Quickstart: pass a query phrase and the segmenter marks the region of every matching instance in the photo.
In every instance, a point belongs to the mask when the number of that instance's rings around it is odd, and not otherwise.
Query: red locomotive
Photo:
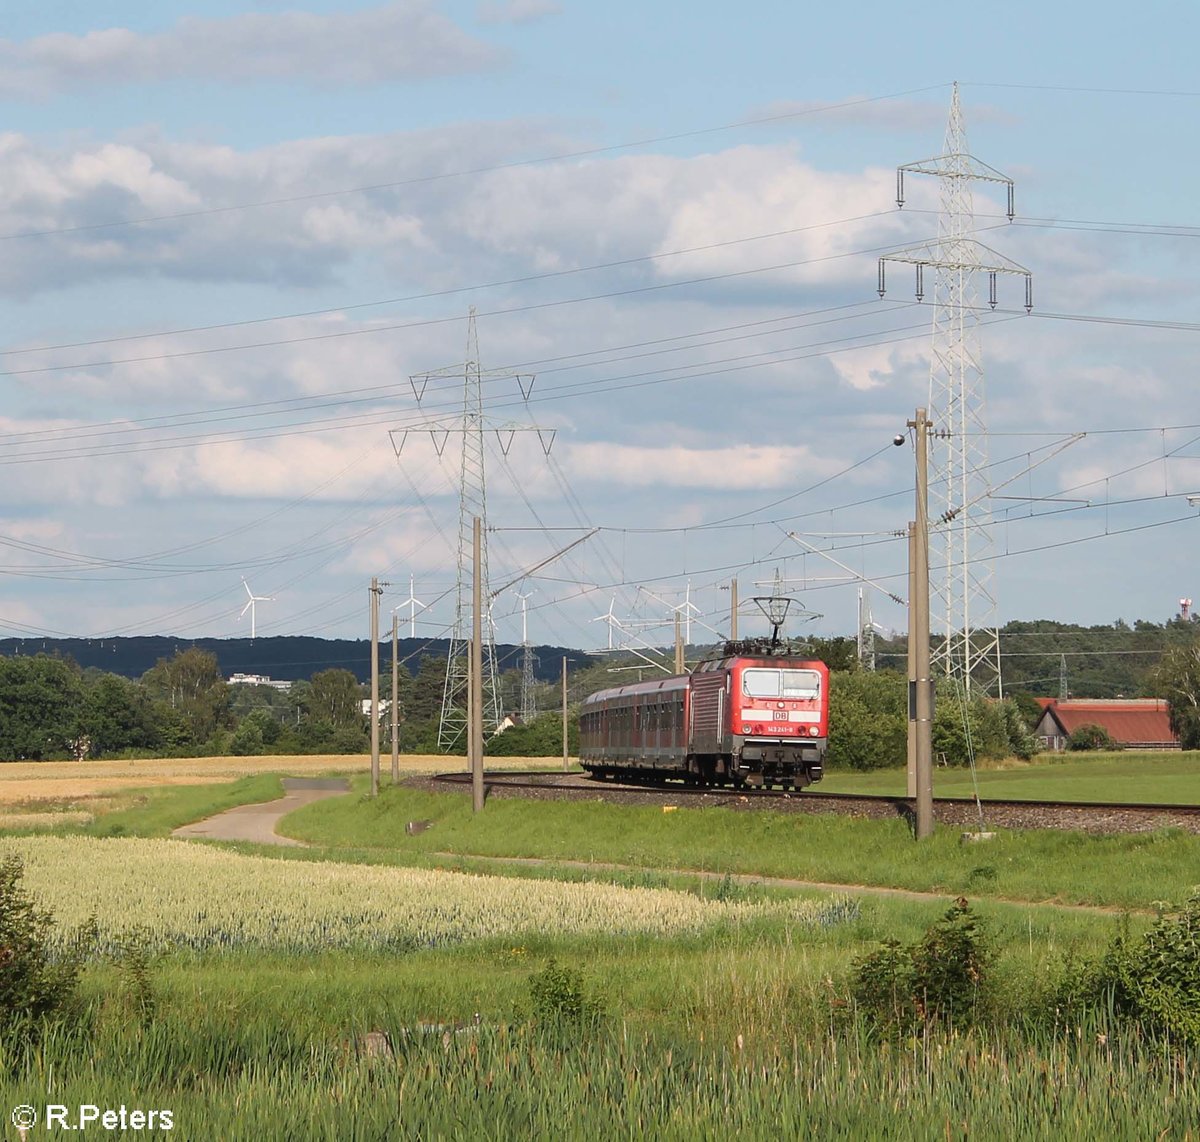
[[[821,779],[828,732],[828,667],[822,663],[755,641],[726,644],[723,657],[701,663],[692,673],[601,690],[583,701],[580,717],[580,754],[583,767],[595,776],[681,779],[695,783],[800,789]]]

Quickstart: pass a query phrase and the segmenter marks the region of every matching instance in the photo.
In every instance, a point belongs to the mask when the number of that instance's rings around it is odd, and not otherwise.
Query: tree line
[[[348,669],[326,669],[283,690],[268,686],[226,683],[213,653],[190,647],[160,660],[135,681],[51,655],[0,657],[0,760],[139,756],[216,756],[230,754],[364,753],[369,749],[369,720],[362,709],[367,690]],[[898,670],[860,671],[852,639],[812,639],[806,651],[832,668],[828,768],[861,770],[904,765],[907,739],[907,679]],[[966,695],[945,678],[938,683],[933,732],[935,758],[949,765],[1009,756],[1028,757],[1038,748],[1031,731],[1041,711],[1032,693],[1019,691],[1002,701]],[[1185,749],[1200,749],[1200,639],[1190,623],[1147,670],[1136,692],[1167,698],[1173,728]],[[398,669],[399,747],[404,753],[436,753],[446,660],[427,654],[414,674],[402,665]],[[526,725],[517,725],[487,740],[484,751],[494,756],[557,756],[561,751],[561,692],[555,684],[537,683],[534,705],[545,712]],[[578,747],[577,708],[584,697],[627,678],[606,661],[574,672],[569,679],[568,748],[574,756]],[[499,677],[501,707],[509,712],[520,708],[520,672],[511,669]],[[386,750],[391,696],[390,667],[381,671],[382,739]]]
[[[72,659],[55,655],[0,656],[0,760],[36,760],[133,756],[201,756],[322,753],[361,754],[370,748],[370,722],[362,707],[370,692],[349,669],[329,668],[281,689],[269,685],[226,683],[214,653],[191,646],[159,661],[136,680],[93,668],[81,669]],[[400,665],[397,690],[401,720],[399,742],[403,752],[435,753],[445,676],[445,658],[427,654],[415,673]],[[554,756],[561,751],[561,715],[555,711],[490,742],[489,753]],[[519,709],[519,672],[507,671],[500,679],[503,709]],[[390,664],[381,671],[382,726],[386,749],[391,695]],[[544,706],[557,706],[557,688],[542,683],[539,696]],[[572,747],[577,749],[577,728],[572,721]]]

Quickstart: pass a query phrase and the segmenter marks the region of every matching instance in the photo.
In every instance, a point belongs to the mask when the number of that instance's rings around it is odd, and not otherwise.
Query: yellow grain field
[[[46,802],[73,807],[76,803],[112,796],[129,789],[177,785],[195,785],[235,781],[246,776],[275,773],[296,777],[366,773],[371,769],[369,755],[310,755],[284,756],[227,757],[68,762],[0,762],[0,807],[35,807]],[[405,755],[400,758],[401,775],[420,775],[465,769],[464,758],[435,755]],[[537,766],[539,759],[519,758],[488,759],[488,769],[523,769]],[[381,757],[381,771],[390,774],[391,757]]]

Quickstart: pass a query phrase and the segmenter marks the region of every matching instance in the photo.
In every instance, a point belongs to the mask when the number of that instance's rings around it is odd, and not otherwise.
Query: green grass
[[[385,789],[377,799],[353,796],[316,803],[287,816],[280,830],[333,852],[373,853],[402,862],[431,859],[435,854],[613,863],[651,870],[745,873],[840,884],[890,887],[947,894],[1145,909],[1162,900],[1182,901],[1200,880],[1200,838],[1175,829],[1117,837],[1061,831],[1005,831],[987,845],[962,845],[958,828],[939,827],[931,840],[917,844],[904,820],[868,821],[832,815],[685,808],[665,815],[656,807],[622,806],[593,802],[541,802],[493,798],[479,815],[472,815],[469,794],[424,793],[402,787]],[[405,835],[405,822],[416,819],[433,821],[432,827],[414,837]]]
[[[1176,751],[1159,753],[1128,751],[1113,753],[1040,754],[1030,765],[977,769],[980,798],[1200,805],[1200,753]],[[905,770],[891,769],[864,773],[829,771],[813,792],[866,793],[905,796],[906,786]],[[969,769],[936,768],[933,775],[935,796],[973,797],[975,788]]]
[[[555,1037],[526,1026],[483,1027],[457,1034],[404,1037],[394,1025],[395,1058],[366,1058],[351,1034],[340,1043],[309,1045],[281,1028],[211,1019],[165,1025],[144,1032],[108,1030],[84,1051],[67,1036],[56,1036],[39,1051],[39,1066],[10,1060],[0,1090],[5,1105],[57,1103],[170,1108],[177,1137],[237,1140],[308,1139],[534,1140],[669,1139],[887,1138],[904,1142],[946,1137],[1062,1140],[1185,1138],[1194,1126],[1197,1078],[1183,1058],[1175,1070],[1138,1043],[1105,1044],[1059,1036],[1032,1047],[1003,1034],[939,1035],[904,1049],[887,1048],[851,1034],[789,1036],[766,1042],[736,1032],[708,1041],[637,1035],[612,1025],[584,1036]],[[44,1073],[52,1075],[52,1096],[47,1098]]]
[[[521,875],[613,880],[753,898],[782,892],[673,874],[674,867],[864,881],[871,877],[969,894],[996,947],[997,1008],[979,1028],[956,1036],[937,1031],[892,1045],[871,1041],[847,1001],[850,964],[887,937],[911,944],[945,911],[945,901],[863,897],[858,918],[820,928],[773,920],[672,937],[527,934],[393,952],[173,951],[149,962],[148,1004],[139,1004],[136,980],[121,961],[92,963],[84,976],[82,1016],[37,1041],[0,1042],[0,1104],[165,1108],[175,1115],[174,1137],[238,1139],[670,1139],[815,1137],[1113,1139],[1186,1136],[1199,1095],[1195,1059],[1097,1021],[1067,1029],[1056,1023],[1049,985],[1068,956],[1095,957],[1120,931],[1141,932],[1148,919],[987,901],[1056,883],[1064,893],[1094,890],[1139,902],[1169,895],[1200,867],[1200,839],[1172,834],[1106,839],[1039,833],[1004,836],[994,846],[961,846],[950,829],[918,847],[903,823],[707,809],[663,814],[656,808],[496,799],[473,817],[468,793],[424,794],[401,786],[364,799],[365,778],[351,796],[316,803],[287,818],[286,829],[329,847],[254,851],[285,861],[341,860],[388,864],[455,864],[488,872],[505,871],[469,855],[443,858],[438,851],[608,859],[641,866],[629,872],[527,867]],[[230,786],[169,789],[98,824],[119,824],[131,835],[152,835],[233,804],[278,796],[275,779],[256,778]],[[537,1024],[529,982],[552,958],[577,970],[606,1015],[592,1030]],[[367,1058],[362,1039],[369,1030],[387,1034],[394,1058]],[[414,818],[434,821],[429,831],[408,838],[403,825]]]
[[[858,922],[819,931],[759,931],[729,938],[488,941],[397,956],[345,952],[312,957],[271,954],[172,954],[150,964],[151,1012],[139,1016],[129,976],[118,964],[92,967],[85,980],[83,1018],[36,1044],[0,1044],[0,1099],[42,1107],[47,1103],[169,1108],[176,1117],[175,1137],[239,1139],[313,1138],[667,1138],[890,1137],[1112,1138],[1182,1137],[1197,1094],[1196,1071],[1187,1057],[1115,1035],[1103,1024],[1066,1032],[1052,1024],[1022,1028],[1005,1013],[1028,1010],[1048,972],[1066,951],[1099,948],[1120,928],[1115,918],[1048,911],[1031,921],[1017,907],[994,905],[979,909],[997,944],[1002,1007],[986,1026],[957,1037],[940,1034],[892,1045],[870,1042],[846,1006],[845,977],[850,960],[887,934],[911,941],[942,910],[932,904],[868,901]],[[606,1014],[594,1030],[537,1026],[529,981],[552,958],[581,969],[584,985]],[[395,1058],[366,1059],[361,1045],[368,1030],[386,1033]]]

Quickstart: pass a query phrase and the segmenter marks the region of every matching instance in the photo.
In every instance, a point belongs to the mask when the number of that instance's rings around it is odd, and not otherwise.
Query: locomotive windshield
[[[814,699],[820,695],[820,676],[816,671],[795,669],[750,668],[743,670],[742,679],[743,692],[751,698],[777,698]]]

